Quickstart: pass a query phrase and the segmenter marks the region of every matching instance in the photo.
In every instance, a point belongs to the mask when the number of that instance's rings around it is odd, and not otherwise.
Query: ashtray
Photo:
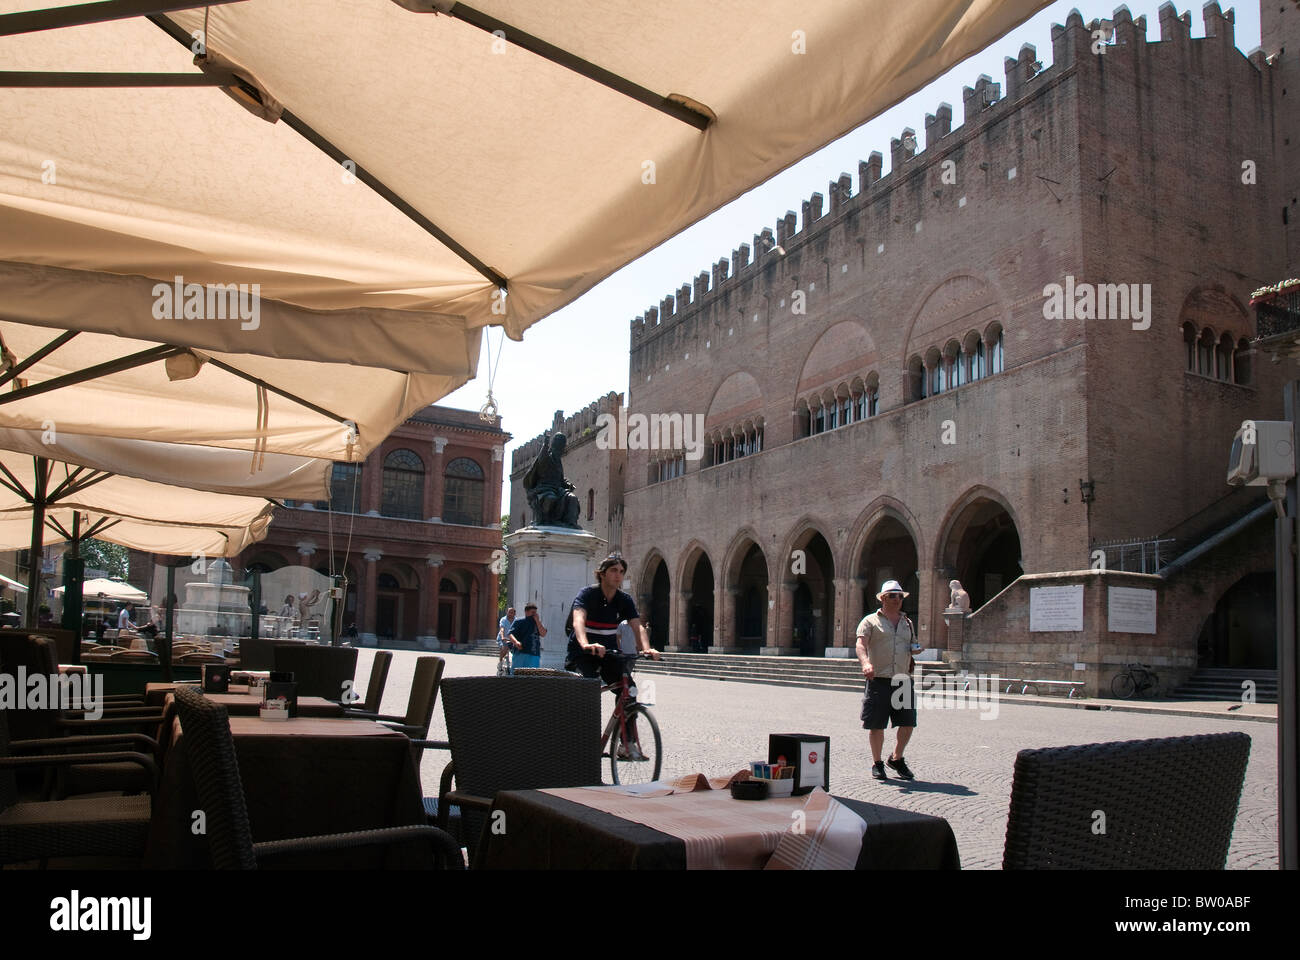
[[[769,794],[769,787],[767,781],[753,779],[734,781],[730,786],[730,791],[733,798],[740,800],[762,800],[767,798]]]

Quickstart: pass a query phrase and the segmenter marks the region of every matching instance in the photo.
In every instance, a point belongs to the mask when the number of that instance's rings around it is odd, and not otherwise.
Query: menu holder
[[[204,693],[228,693],[230,678],[230,669],[227,665],[206,664],[202,666],[202,689]]]
[[[270,680],[264,687],[263,707],[267,707],[275,701],[283,701],[286,718],[298,716],[297,705],[297,687],[296,682]]]
[[[785,767],[794,767],[792,793],[797,796],[809,793],[818,786],[829,792],[829,737],[822,735],[798,734],[770,734],[769,739],[769,763],[778,763]]]

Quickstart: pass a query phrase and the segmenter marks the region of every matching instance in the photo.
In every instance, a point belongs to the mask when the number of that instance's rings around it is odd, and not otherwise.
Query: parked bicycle
[[[647,705],[637,701],[637,688],[632,675],[633,665],[638,658],[649,657],[645,654],[627,654],[608,649],[604,658],[613,658],[622,665],[623,673],[618,682],[602,687],[602,692],[609,690],[616,694],[614,711],[603,732],[601,743],[601,754],[605,753],[607,743],[612,777],[615,784],[651,783],[659,778],[662,762],[661,736],[656,720]]]
[[[1129,699],[1150,689],[1154,697],[1159,682],[1157,674],[1147,665],[1138,663],[1126,664],[1123,671],[1119,673],[1113,678],[1111,686],[1113,695],[1119,699]]]

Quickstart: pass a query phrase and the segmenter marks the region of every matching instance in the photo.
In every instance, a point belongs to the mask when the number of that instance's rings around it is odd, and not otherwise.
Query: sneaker
[[[901,779],[907,780],[911,780],[915,779],[914,775],[907,765],[904,759],[901,757],[895,760],[891,758],[886,761],[889,767],[894,770]]]
[[[885,780],[887,777],[884,767],[884,763],[881,761],[877,761],[873,763],[871,772],[873,777],[878,780]]]

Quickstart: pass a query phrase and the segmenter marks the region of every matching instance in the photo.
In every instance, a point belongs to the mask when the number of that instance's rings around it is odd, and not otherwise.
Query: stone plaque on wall
[[[1156,634],[1157,594],[1154,589],[1112,587],[1108,588],[1108,632],[1122,632],[1152,634]]]
[[[1083,584],[1062,586],[1036,587],[1030,588],[1030,632],[1083,631]]]

